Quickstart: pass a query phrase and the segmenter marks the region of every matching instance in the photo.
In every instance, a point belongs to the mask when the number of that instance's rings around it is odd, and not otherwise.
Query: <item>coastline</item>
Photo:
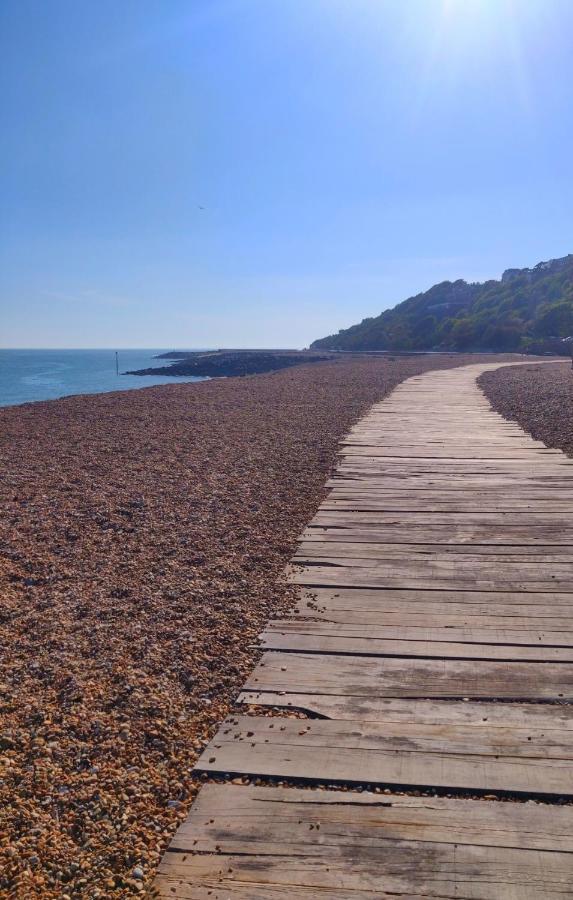
[[[0,796],[8,841],[0,887],[12,896],[54,898],[63,896],[124,897],[140,894],[150,882],[161,853],[192,802],[198,786],[191,767],[257,659],[256,636],[267,619],[290,609],[295,592],[279,581],[299,534],[320,504],[340,439],[370,405],[388,394],[403,379],[428,370],[484,360],[484,356],[436,356],[398,359],[354,358],[290,368],[264,375],[67,398],[0,409],[1,459],[4,470],[1,573],[4,598],[0,637],[6,650],[0,670],[3,698],[2,742],[9,765]]]
[[[117,371],[115,351],[107,349],[81,349],[0,349],[0,408],[38,402],[61,399],[65,397],[115,392],[173,383],[172,377],[154,375],[145,379],[122,375]],[[132,350],[119,349],[119,370],[138,368],[151,362],[159,350]],[[198,380],[196,376],[184,380]]]
[[[253,351],[245,350],[218,350],[203,352],[171,352],[159,355],[158,359],[174,359],[169,365],[146,368],[127,372],[122,374],[138,376],[162,376],[241,377],[266,373],[296,366],[325,361],[334,358],[335,354],[324,352],[260,350]]]

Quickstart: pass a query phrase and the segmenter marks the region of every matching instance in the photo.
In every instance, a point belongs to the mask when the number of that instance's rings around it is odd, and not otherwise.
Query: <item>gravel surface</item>
[[[479,383],[495,409],[506,418],[517,421],[521,427],[535,438],[542,441],[549,447],[562,450],[573,457],[573,373],[570,360],[561,362],[500,368],[481,376]]]
[[[283,613],[292,602],[291,589],[278,583],[284,566],[294,551],[296,538],[324,496],[324,482],[333,465],[338,442],[355,420],[406,376],[488,358],[442,356],[390,360],[370,359],[320,363],[266,375],[66,399],[0,410],[2,484],[0,646],[0,749],[5,772],[0,779],[0,895],[22,898],[126,897],[144,893],[162,852],[191,803],[198,786],[190,773],[197,756],[227,711],[258,656],[253,642],[269,616]]]

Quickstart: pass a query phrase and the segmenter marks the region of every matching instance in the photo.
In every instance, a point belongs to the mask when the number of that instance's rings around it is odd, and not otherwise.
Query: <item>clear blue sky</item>
[[[502,270],[573,252],[573,2],[569,0],[50,0],[3,0],[0,11],[2,84],[0,342],[4,346],[103,347],[298,346],[373,314],[442,279],[499,277]]]

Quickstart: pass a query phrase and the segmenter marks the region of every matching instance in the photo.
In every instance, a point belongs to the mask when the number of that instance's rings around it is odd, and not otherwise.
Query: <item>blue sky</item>
[[[1,119],[0,345],[29,347],[298,346],[373,314],[445,278],[486,279],[511,266],[525,266],[573,251],[573,2],[567,0],[134,0],[3,0],[0,13]]]

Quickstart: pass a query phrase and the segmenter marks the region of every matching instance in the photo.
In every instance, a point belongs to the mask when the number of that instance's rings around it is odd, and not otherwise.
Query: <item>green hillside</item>
[[[568,345],[560,340],[573,334],[573,253],[563,258],[540,263],[531,269],[507,269],[501,279],[478,283],[468,283],[462,280],[437,284],[425,292],[410,298],[376,317],[367,319],[334,335],[317,340],[311,345],[311,349],[351,350],[479,350],[544,352],[569,352]]]

